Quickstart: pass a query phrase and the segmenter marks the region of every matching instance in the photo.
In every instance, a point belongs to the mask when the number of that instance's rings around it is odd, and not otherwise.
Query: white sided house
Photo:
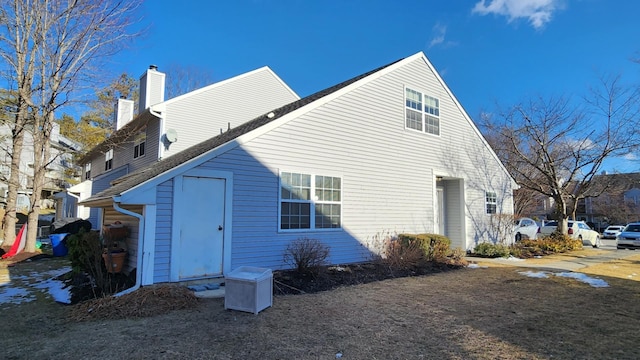
[[[378,252],[384,236],[397,233],[439,233],[450,237],[453,247],[471,249],[480,241],[494,241],[491,220],[495,214],[513,214],[512,190],[516,185],[478,130],[424,54],[420,52],[276,109],[212,138],[119,179],[109,188],[84,201],[84,205],[105,208],[103,222],[108,223],[117,218],[131,228],[128,269],[137,269],[138,285],[193,280],[221,276],[241,266],[256,266],[277,269],[287,268],[282,258],[287,245],[293,240],[304,237],[317,239],[329,246],[331,264],[367,261]]]
[[[164,101],[165,74],[158,71],[155,66],[151,66],[140,78],[140,89],[139,114],[134,117],[134,101],[119,98],[116,109],[116,130],[110,137],[87,153],[79,162],[83,167],[83,182],[68,190],[83,200],[108,188],[113,180],[178,153],[183,150],[265,113],[272,109],[299,99],[298,95],[289,88],[271,69],[266,66]],[[102,228],[102,216],[99,209],[93,209],[80,205],[77,212],[79,217],[90,220],[94,228]]]

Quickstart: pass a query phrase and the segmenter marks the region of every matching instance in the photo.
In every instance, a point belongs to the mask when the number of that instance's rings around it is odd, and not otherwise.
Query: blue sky
[[[136,41],[135,46],[118,54],[112,61],[113,72],[126,72],[137,77],[151,64],[157,64],[160,71],[172,64],[209,69],[216,81],[221,80],[267,65],[302,97],[401,58],[423,51],[472,118],[477,119],[482,111],[495,111],[496,105],[509,106],[536,96],[563,95],[578,98],[604,74],[620,74],[629,83],[638,82],[640,65],[630,60],[640,57],[640,0],[506,0],[406,1],[350,0],[298,1],[292,0],[183,1],[177,6],[174,0],[146,1],[141,10],[142,24],[148,28],[146,35]],[[640,162],[610,164],[608,170],[638,171]]]

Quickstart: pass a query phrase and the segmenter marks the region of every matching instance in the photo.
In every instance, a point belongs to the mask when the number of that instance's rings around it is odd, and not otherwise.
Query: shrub
[[[399,234],[398,239],[404,246],[408,246],[410,242],[416,242],[423,252],[425,260],[430,261],[441,261],[446,259],[449,254],[451,241],[444,235],[424,233],[426,234]]]
[[[330,252],[330,248],[319,241],[320,240],[303,237],[304,238],[299,238],[289,243],[284,254],[284,262],[293,266],[295,270],[301,273],[312,272],[316,271],[320,266],[325,265]]]
[[[96,299],[104,294],[111,293],[110,278],[103,264],[102,256],[103,248],[102,241],[98,232],[92,231],[87,232],[82,228],[78,233],[68,236],[66,243],[73,273],[77,275],[88,275],[94,285],[93,289],[93,295]]]
[[[67,237],[66,243],[74,277],[84,278],[88,277],[91,287],[91,291],[94,298],[98,298],[102,296],[112,294],[123,289],[130,285],[127,278],[121,274],[115,274],[107,272],[102,256],[104,248],[104,242],[99,233],[95,231],[86,231],[82,229],[77,233]]]
[[[424,253],[422,248],[420,242],[413,240],[401,241],[397,238],[388,238],[385,243],[383,251],[383,256],[381,261],[392,269],[403,270],[415,268],[425,261]]]
[[[509,247],[503,245],[484,242],[477,245],[474,249],[474,253],[479,256],[490,257],[494,258],[495,257],[506,257],[510,255],[510,251]]]
[[[450,265],[461,266],[468,266],[468,261],[464,258],[466,257],[466,253],[463,249],[459,248],[456,248],[451,251],[447,257],[446,263]]]
[[[565,234],[552,234],[552,235],[542,238],[536,240],[526,239],[518,243],[511,246],[511,255],[523,258],[528,258],[533,256],[544,255],[555,253],[561,253],[582,248],[582,241],[574,239]]]
[[[94,275],[97,274],[101,267],[102,263],[102,244],[99,233],[92,231],[87,232],[83,229],[80,229],[78,233],[70,235],[69,234],[66,240],[66,245],[68,249],[68,253],[72,268],[74,273],[86,273]]]

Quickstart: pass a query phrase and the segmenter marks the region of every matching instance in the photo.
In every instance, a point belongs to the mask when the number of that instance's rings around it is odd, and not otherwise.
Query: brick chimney
[[[139,105],[138,112],[141,113],[143,112],[152,105],[159,103],[164,101],[165,83],[165,74],[157,71],[157,65],[150,65],[148,69],[142,75],[140,78],[139,101]]]

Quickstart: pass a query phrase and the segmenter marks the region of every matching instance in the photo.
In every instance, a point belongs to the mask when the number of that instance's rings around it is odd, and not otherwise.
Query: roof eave
[[[77,204],[85,206],[97,208],[98,207],[107,207],[112,205],[114,201],[113,197],[109,196],[105,196],[107,197],[89,198],[81,201]]]
[[[96,155],[104,152],[115,145],[125,141],[129,138],[130,134],[127,134],[127,131],[130,131],[137,126],[139,126],[157,116],[149,107],[125,125],[120,129],[116,131],[109,137],[82,156],[78,162],[80,164],[85,164],[90,161]],[[113,140],[118,137],[122,137],[122,139]]]

